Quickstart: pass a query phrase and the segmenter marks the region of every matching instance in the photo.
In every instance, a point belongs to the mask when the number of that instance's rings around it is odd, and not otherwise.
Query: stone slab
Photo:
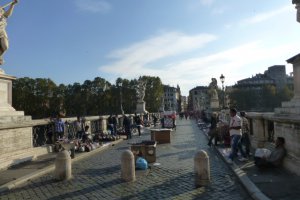
[[[1,115],[0,113],[0,124],[5,123],[17,123],[27,121],[25,122],[31,121],[31,116],[24,116],[24,112],[22,111],[15,111],[17,112],[13,113],[15,115]],[[10,114],[12,114],[11,112]]]
[[[289,114],[296,115],[300,115],[300,107],[284,107],[282,108],[275,108],[275,114]]]
[[[136,106],[136,113],[147,113],[146,109],[145,108],[145,102],[138,102]]]

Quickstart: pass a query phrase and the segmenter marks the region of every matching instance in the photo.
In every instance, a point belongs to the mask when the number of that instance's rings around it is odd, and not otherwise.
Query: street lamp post
[[[118,84],[120,92],[120,106],[122,116],[124,114],[123,105],[122,107],[123,102],[122,91],[122,82],[119,82]]]
[[[221,73],[220,79],[222,84],[223,98],[223,110],[225,107],[225,90],[224,86],[225,76],[222,74]]]

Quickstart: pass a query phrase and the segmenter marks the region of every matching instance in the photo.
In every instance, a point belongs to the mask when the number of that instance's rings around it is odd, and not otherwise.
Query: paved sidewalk
[[[300,198],[300,177],[294,174],[293,174],[282,168],[270,169],[258,169],[254,164],[253,156],[247,161],[241,162],[235,158],[234,164],[228,164],[254,199],[261,199],[284,200],[295,200]],[[225,162],[231,150],[232,149],[222,147],[222,145],[218,145],[216,148],[221,156],[224,158]],[[200,132],[203,132],[207,137],[207,129]]]
[[[120,157],[122,152],[130,147],[129,143],[133,143],[150,139],[150,135],[149,131],[145,131],[141,138],[136,136],[130,140],[125,140],[113,146],[111,146],[104,151],[95,153],[91,156],[83,158],[72,163],[73,180],[60,182],[54,181],[52,172],[46,173],[39,177],[34,178],[27,181],[12,190],[1,193],[0,199],[88,199],[117,199],[121,200],[126,199],[183,199],[232,200],[251,200],[250,196],[243,187],[225,162],[217,155],[217,151],[207,146],[207,140],[204,134],[200,133],[198,127],[190,120],[178,120],[176,131],[172,132],[170,144],[163,144],[157,145],[156,153],[157,161],[155,164],[151,164],[149,169],[145,171],[137,171],[137,181],[130,183],[123,182],[120,178]],[[195,153],[201,149],[206,150],[210,158],[211,174],[211,184],[205,187],[196,188],[194,184],[194,164],[193,162]]]
[[[55,169],[54,164],[57,153],[54,152],[37,157],[35,160],[29,161],[12,166],[4,170],[0,170],[0,193],[10,190],[23,184],[32,179],[36,178],[53,171]],[[72,163],[74,162],[102,151],[121,142],[122,142],[123,138],[119,140],[105,143],[98,148],[90,152],[76,152],[75,157],[72,161]]]

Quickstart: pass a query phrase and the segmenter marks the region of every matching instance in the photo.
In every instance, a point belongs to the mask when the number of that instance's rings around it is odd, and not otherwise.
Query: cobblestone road
[[[150,134],[145,131],[144,135],[140,138],[135,138],[130,141],[125,141],[105,151],[74,163],[72,167],[74,177],[71,181],[59,182],[54,181],[52,173],[31,181],[26,185],[8,192],[1,194],[0,199],[48,199],[52,200],[59,199],[116,199],[120,200],[131,199],[153,199],[157,200],[166,199],[207,199],[211,200],[215,199],[230,200],[251,200],[249,196],[225,163],[217,155],[214,149],[207,146],[207,139],[199,130],[193,121],[187,120],[178,120],[177,131],[172,133],[171,144],[165,144],[157,145],[157,162],[160,166],[153,166],[145,172],[138,171],[136,182],[130,183],[124,183],[120,178],[120,156],[123,151],[129,148],[128,142],[135,142],[142,140],[150,139]],[[210,157],[211,173],[211,184],[206,187],[198,188],[194,187],[193,158],[196,152],[201,149],[206,150]]]

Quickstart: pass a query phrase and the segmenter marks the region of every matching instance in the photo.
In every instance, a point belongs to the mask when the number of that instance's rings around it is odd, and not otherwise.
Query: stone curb
[[[225,157],[224,157],[222,153],[218,148],[214,147],[220,156],[221,156],[225,163],[227,163],[230,167],[231,169],[242,184],[253,199],[258,200],[272,200],[269,198],[259,190],[255,184],[248,178],[247,174],[234,163],[232,164],[228,164]]]
[[[22,184],[23,184],[32,179],[34,179],[51,172],[54,171],[55,167],[54,164],[50,166],[49,166],[26,175],[22,177],[12,181],[0,186],[0,193],[2,193],[10,190]],[[115,145],[123,141],[123,139],[119,139],[119,140],[111,142],[94,150],[93,151],[81,154],[80,154],[73,159],[72,158],[72,162],[75,162],[88,157],[105,150],[109,148],[110,146]]]
[[[234,163],[232,164],[228,164],[225,157],[224,157],[222,153],[218,148],[213,145],[214,149],[215,149],[226,164],[230,166],[230,168],[234,173],[239,180],[250,195],[254,200],[271,200],[271,199],[261,192],[259,188],[248,178],[247,174]],[[208,137],[207,133],[203,131],[202,132]]]

